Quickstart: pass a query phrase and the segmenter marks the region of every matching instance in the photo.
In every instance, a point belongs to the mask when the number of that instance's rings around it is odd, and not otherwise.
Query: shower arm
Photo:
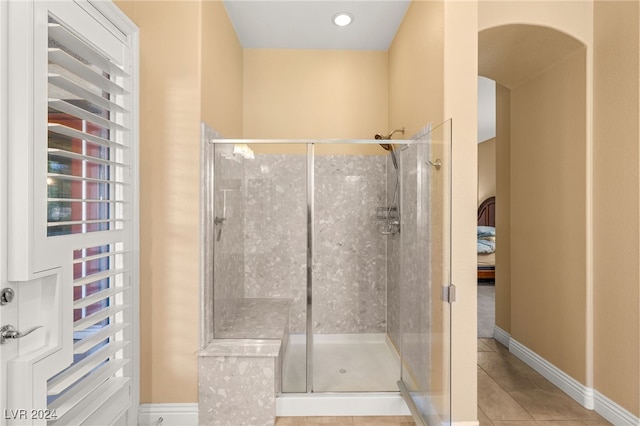
[[[400,133],[405,134],[405,128],[403,127],[404,128],[394,130],[386,136],[379,133],[373,137],[377,140],[391,140],[393,135],[396,133]],[[391,145],[389,144],[380,144],[382,145],[384,149],[389,150],[391,149]]]

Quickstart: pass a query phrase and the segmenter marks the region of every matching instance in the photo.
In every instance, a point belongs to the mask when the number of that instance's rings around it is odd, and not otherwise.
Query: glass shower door
[[[417,422],[431,425],[450,424],[450,305],[447,298],[450,283],[451,223],[450,216],[451,182],[451,120],[433,128],[427,128],[413,142],[400,150],[401,176],[401,259],[400,272],[401,292],[401,378],[398,385]]]
[[[311,167],[313,188],[313,256],[312,297],[313,337],[312,387],[312,392],[388,392],[397,390],[396,383],[399,377],[399,361],[386,336],[386,269],[387,241],[393,237],[382,232],[382,224],[376,215],[377,210],[387,205],[387,183],[390,164],[389,155],[374,140],[355,143],[316,143]]]

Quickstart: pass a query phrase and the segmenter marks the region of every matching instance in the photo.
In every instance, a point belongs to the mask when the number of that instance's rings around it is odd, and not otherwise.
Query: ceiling
[[[224,4],[241,44],[245,48],[310,49],[384,50],[388,50],[409,5],[411,0],[361,0],[349,1],[303,0],[276,1],[270,0],[224,0]],[[332,23],[332,16],[338,12],[350,12],[354,18],[350,26],[340,27]]]

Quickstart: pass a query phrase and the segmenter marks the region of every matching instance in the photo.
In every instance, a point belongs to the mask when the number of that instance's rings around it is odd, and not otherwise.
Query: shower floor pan
[[[397,353],[384,334],[333,334],[314,336],[314,358],[313,393],[305,393],[305,375],[306,341],[304,335],[291,335],[283,366],[283,387],[284,393],[277,398],[277,416],[394,415],[409,415],[409,410],[399,394],[397,384],[400,374],[400,362]]]

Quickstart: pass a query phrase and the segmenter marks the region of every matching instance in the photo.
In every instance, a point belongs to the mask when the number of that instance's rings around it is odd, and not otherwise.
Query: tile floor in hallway
[[[611,424],[595,412],[584,408],[512,354],[503,346],[493,339],[478,339],[478,416],[480,426],[603,426]],[[390,417],[283,417],[277,419],[276,426],[295,425],[349,425],[353,426],[374,425],[382,426],[415,425],[410,417],[388,416]]]
[[[602,426],[610,424],[593,410],[586,409],[572,399],[508,351],[508,349],[493,339],[478,339],[478,415],[481,426]]]

